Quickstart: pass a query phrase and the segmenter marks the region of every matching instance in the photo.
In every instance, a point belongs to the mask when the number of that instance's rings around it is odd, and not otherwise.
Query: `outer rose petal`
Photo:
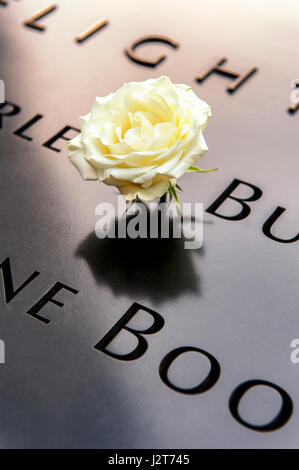
[[[124,197],[126,201],[130,201],[134,200],[138,198],[145,201],[152,201],[159,198],[165,194],[168,189],[169,183],[175,184],[176,179],[168,179],[154,184],[147,188],[143,188],[139,185],[126,181],[117,180],[113,178],[110,178],[105,181],[106,184],[114,186],[117,186],[119,190]]]
[[[69,149],[68,156],[70,161],[77,169],[84,180],[96,180],[98,179],[97,175],[95,171],[89,163],[85,160],[84,155],[84,149],[81,142],[81,136],[79,135],[67,143],[68,151]]]

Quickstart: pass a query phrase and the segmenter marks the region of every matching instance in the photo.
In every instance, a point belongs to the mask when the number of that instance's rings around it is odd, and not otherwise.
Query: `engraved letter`
[[[286,209],[279,206],[275,209],[275,210],[266,221],[263,226],[262,229],[263,233],[269,238],[278,242],[285,243],[291,243],[295,242],[299,240],[299,232],[297,235],[290,239],[282,239],[275,236],[271,233],[271,229],[273,225],[280,216]]]
[[[78,43],[82,43],[83,42],[87,39],[93,35],[109,23],[108,22],[106,19],[101,19],[91,26],[89,27],[77,36],[76,35],[76,40]]]
[[[163,55],[159,56],[156,60],[151,60],[145,59],[136,54],[135,51],[140,45],[147,43],[156,42],[168,45],[176,49],[180,44],[170,38],[163,36],[157,35],[149,35],[151,36],[146,36],[139,39],[135,41],[129,46],[125,50],[126,55],[135,63],[149,67],[155,67],[165,60],[167,56]]]
[[[249,183],[236,179],[234,179],[224,192],[206,209],[206,212],[210,213],[224,219],[231,220],[241,220],[247,217],[250,213],[251,209],[246,202],[255,201],[262,196],[262,191],[257,187]],[[227,198],[232,199],[239,203],[242,206],[242,210],[238,214],[230,216],[223,215],[216,212],[216,211],[222,204]],[[245,184],[253,190],[253,194],[246,198],[240,198],[230,195],[240,184]]]
[[[192,395],[204,393],[214,386],[218,379],[220,375],[220,366],[217,360],[209,353],[201,349],[194,347],[180,347],[172,351],[167,354],[160,363],[159,372],[161,380],[169,387],[175,391],[186,394]],[[211,366],[210,371],[207,377],[198,385],[192,388],[182,388],[177,386],[170,382],[168,378],[168,371],[172,363],[181,355],[186,352],[197,352],[203,355],[209,359]]]
[[[50,13],[55,10],[58,6],[58,5],[53,3],[45,7],[41,10],[39,11],[30,18],[24,21],[24,25],[32,28],[42,32],[46,30],[46,26],[42,23],[38,23],[37,21],[43,18]]]
[[[253,430],[263,432],[270,432],[278,429],[285,425],[292,415],[293,405],[291,398],[282,388],[275,384],[264,380],[250,380],[243,383],[234,390],[229,401],[229,408],[232,415],[241,425]],[[247,422],[240,416],[238,408],[241,400],[248,390],[256,386],[260,386],[260,385],[269,387],[275,390],[280,394],[282,401],[282,405],[280,410],[273,420],[263,425],[255,425]]]
[[[64,305],[63,303],[55,299],[54,297],[60,290],[64,289],[76,294],[78,293],[78,290],[72,288],[60,282],[56,282],[52,288],[32,307],[26,312],[26,313],[43,322],[47,324],[51,321],[50,320],[39,315],[37,313],[49,302],[53,303],[59,307],[63,307]]]
[[[220,75],[225,76],[234,80],[233,82],[227,89],[228,93],[232,93],[235,91],[248,79],[258,70],[256,67],[253,67],[243,74],[226,69],[222,68],[222,65],[227,61],[227,57],[222,57],[211,64],[206,70],[196,77],[196,79],[199,83],[203,81],[214,72]]]
[[[21,110],[21,108],[17,105],[13,103],[6,101],[5,103],[1,104],[0,105],[0,130],[3,126],[2,127],[3,116],[12,116],[18,114]]]
[[[34,271],[18,288],[14,289],[12,277],[9,256],[0,264],[0,268],[2,272],[4,291],[5,302],[8,303],[22,290],[34,279],[41,273]]]
[[[134,302],[130,308],[110,330],[94,347],[96,349],[116,359],[128,361],[138,359],[146,352],[148,345],[146,340],[143,335],[153,334],[161,330],[165,323],[162,316],[153,310]],[[133,334],[138,339],[138,344],[134,350],[127,354],[117,354],[109,351],[106,348],[122,329],[123,329]],[[137,330],[125,325],[134,317],[139,310],[142,310],[148,313],[152,316],[154,321],[150,327],[144,330]]]
[[[291,114],[295,113],[299,107],[299,79],[293,79],[291,83],[291,87],[293,90],[291,94],[291,100],[292,104],[289,106],[288,111]]]
[[[31,141],[32,141],[32,137],[28,136],[24,134],[25,131],[32,126],[44,116],[40,114],[38,114],[33,117],[33,118],[23,125],[16,130],[14,131],[14,135],[16,135],[26,140]]]
[[[68,137],[64,135],[70,130],[73,130],[79,133],[80,133],[80,130],[76,128],[69,126],[65,126],[64,128],[47,141],[42,145],[54,151],[59,152],[62,150],[60,149],[51,145],[60,139],[68,140],[72,137]]]

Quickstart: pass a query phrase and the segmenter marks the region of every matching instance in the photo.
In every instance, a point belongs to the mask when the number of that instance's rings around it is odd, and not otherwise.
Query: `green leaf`
[[[211,172],[216,171],[219,169],[217,168],[207,170],[199,168],[194,166],[190,166],[188,170],[186,171],[189,172]]]
[[[173,195],[174,198],[176,202],[176,205],[178,213],[181,214],[181,210],[180,206],[179,201],[175,187],[170,184],[168,190],[171,195]]]
[[[139,200],[138,197],[138,195],[136,198],[128,202],[126,202],[126,209],[125,214],[127,214],[127,213],[135,203]]]
[[[173,196],[172,191],[171,193],[170,185],[168,189],[169,195],[169,202],[172,200]]]

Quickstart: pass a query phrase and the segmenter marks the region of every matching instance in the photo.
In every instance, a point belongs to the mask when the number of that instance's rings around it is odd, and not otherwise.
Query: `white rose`
[[[100,180],[109,185],[117,186],[127,201],[138,199],[151,201],[160,197],[167,192],[169,184],[174,185],[177,179],[181,176],[200,158],[204,156],[208,149],[203,135],[203,131],[211,115],[210,105],[198,98],[189,86],[181,84],[173,84],[168,77],[163,76],[157,79],[149,79],[145,81],[125,83],[121,88],[105,97],[97,97],[90,113],[80,119],[81,133],[67,143],[69,159],[85,180]]]

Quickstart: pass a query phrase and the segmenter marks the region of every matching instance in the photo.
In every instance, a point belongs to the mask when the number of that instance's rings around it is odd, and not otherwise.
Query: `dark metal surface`
[[[1,290],[0,335],[6,345],[6,364],[0,364],[0,447],[190,447],[209,448],[218,447],[259,448],[298,447],[298,390],[299,366],[290,362],[290,341],[299,335],[298,308],[299,256],[297,243],[286,244],[273,241],[262,234],[262,225],[278,205],[287,209],[275,228],[277,236],[288,238],[298,233],[299,113],[290,116],[286,111],[290,103],[291,80],[298,77],[299,8],[295,1],[209,1],[66,1],[58,3],[58,8],[41,21],[48,27],[42,33],[21,24],[46,4],[42,0],[11,2],[0,10],[0,74],[6,85],[6,99],[23,108],[18,115],[5,118],[0,133],[1,156],[0,165],[0,260],[10,256],[14,284],[18,286],[36,269],[39,276],[6,305]],[[179,182],[185,188],[181,201],[202,201],[207,208],[236,177],[264,190],[261,199],[251,204],[252,213],[242,221],[229,221],[205,213],[204,246],[199,252],[184,250],[182,241],[172,240],[162,246],[147,240],[135,247],[132,241],[124,245],[114,240],[99,240],[94,236],[95,206],[102,200],[116,203],[117,191],[102,184],[83,181],[67,160],[64,140],[55,142],[61,153],[41,145],[66,125],[77,127],[77,117],[88,112],[96,95],[103,96],[118,88],[125,81],[143,80],[164,74],[174,82],[190,84],[198,95],[212,106],[213,116],[205,132],[210,151],[201,164],[206,168],[220,167],[217,173],[202,175],[186,175]],[[279,430],[267,433],[253,431],[239,424],[230,413],[227,403],[232,392],[240,383],[252,379],[262,379],[275,383],[287,391],[294,403],[294,412],[289,422]],[[92,348],[135,301],[158,311],[166,321],[162,330],[148,338],[149,348],[145,355],[136,361],[126,362],[113,359]],[[220,379],[207,393],[191,396],[177,393],[164,385],[159,376],[159,365],[166,353],[180,346],[192,346],[204,349],[216,357],[221,367]],[[249,392],[239,409],[247,420],[259,424],[269,421],[279,408],[279,397],[274,390],[261,389]],[[177,50],[158,44],[141,46],[139,50],[149,60],[166,52],[168,58],[154,70],[134,63],[124,54],[124,48],[142,36],[151,34],[168,36],[181,44]],[[226,92],[229,78],[213,74],[199,85],[195,79],[213,60],[226,55],[231,69],[245,71],[255,66],[260,70],[231,95]],[[194,386],[205,377],[209,367],[207,359],[191,353],[177,361],[171,377],[181,386]],[[57,296],[65,305],[61,309],[49,302],[41,312],[52,321],[43,324],[25,313],[58,280],[79,291],[77,295],[62,290]],[[108,19],[108,26],[80,44],[74,40],[83,30],[102,18]],[[27,133],[34,140],[28,141],[12,133],[36,114],[44,115]],[[114,348],[125,352],[134,346],[132,336],[123,332]],[[141,314],[137,325],[148,325],[149,317]]]

